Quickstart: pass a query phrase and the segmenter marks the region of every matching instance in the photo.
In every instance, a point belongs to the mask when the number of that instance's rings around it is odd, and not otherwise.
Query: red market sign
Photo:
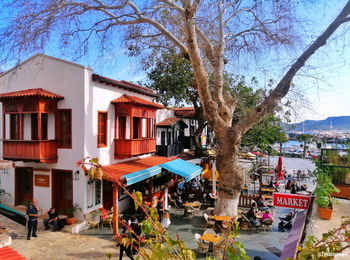
[[[273,201],[275,207],[284,207],[302,209],[308,209],[308,208],[310,204],[310,196],[301,195],[293,194],[278,193],[274,193]]]

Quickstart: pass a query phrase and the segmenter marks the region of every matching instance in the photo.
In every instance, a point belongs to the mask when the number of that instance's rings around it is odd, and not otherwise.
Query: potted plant
[[[76,221],[75,217],[75,213],[80,210],[82,210],[79,206],[78,204],[74,204],[72,207],[63,209],[61,212],[63,214],[67,215],[66,222],[67,225],[70,225],[75,223]]]
[[[332,205],[338,203],[338,200],[332,197],[331,194],[335,192],[339,192],[339,191],[334,185],[332,182],[332,178],[325,172],[321,172],[318,174],[317,181],[317,185],[315,189],[315,194],[316,198],[315,203],[319,205],[319,210],[320,218],[323,219],[329,220],[330,219],[332,215],[333,207]]]

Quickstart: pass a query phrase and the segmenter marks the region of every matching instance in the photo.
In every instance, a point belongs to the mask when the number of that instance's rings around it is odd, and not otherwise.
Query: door
[[[110,210],[113,205],[113,183],[109,181],[103,180],[103,207],[106,209]]]
[[[167,132],[162,131],[161,134],[161,145],[164,146],[165,145],[166,133]]]
[[[58,211],[62,210],[66,208],[72,207],[73,203],[73,196],[72,175],[72,171],[64,170],[59,170],[53,169],[52,172],[52,206],[56,208],[57,212]]]
[[[24,201],[33,199],[33,168],[31,167],[16,167],[15,170],[15,205],[19,205],[23,203]]]

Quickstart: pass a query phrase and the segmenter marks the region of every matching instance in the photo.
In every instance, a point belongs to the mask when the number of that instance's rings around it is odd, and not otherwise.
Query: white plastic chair
[[[208,214],[204,213],[203,216],[206,222],[206,226],[213,227],[215,226],[215,221],[213,221],[213,220],[209,218]]]
[[[209,243],[205,243],[204,241],[200,240],[201,235],[197,233],[194,236],[195,240],[197,243],[198,247],[197,251],[200,253],[204,253],[207,254],[209,250]]]
[[[214,234],[215,236],[216,232],[212,229],[206,229],[203,234]]]
[[[198,239],[202,236],[198,233],[195,233],[194,235],[196,243],[197,242],[201,239]]]
[[[100,220],[100,216],[93,213],[87,213],[85,216],[85,218],[87,221],[89,225],[90,226],[94,229],[96,226],[99,231]]]
[[[193,206],[195,216],[196,215],[198,215],[200,211],[201,206],[201,202],[197,201],[192,202],[196,204],[196,206]]]

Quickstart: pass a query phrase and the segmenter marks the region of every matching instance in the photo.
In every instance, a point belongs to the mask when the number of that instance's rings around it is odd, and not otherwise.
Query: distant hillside
[[[330,117],[324,120],[306,120],[297,124],[293,124],[289,125],[289,129],[290,127],[292,131],[302,131],[303,129],[303,124],[304,126],[304,131],[321,130],[350,130],[350,116],[340,116],[338,117]]]

